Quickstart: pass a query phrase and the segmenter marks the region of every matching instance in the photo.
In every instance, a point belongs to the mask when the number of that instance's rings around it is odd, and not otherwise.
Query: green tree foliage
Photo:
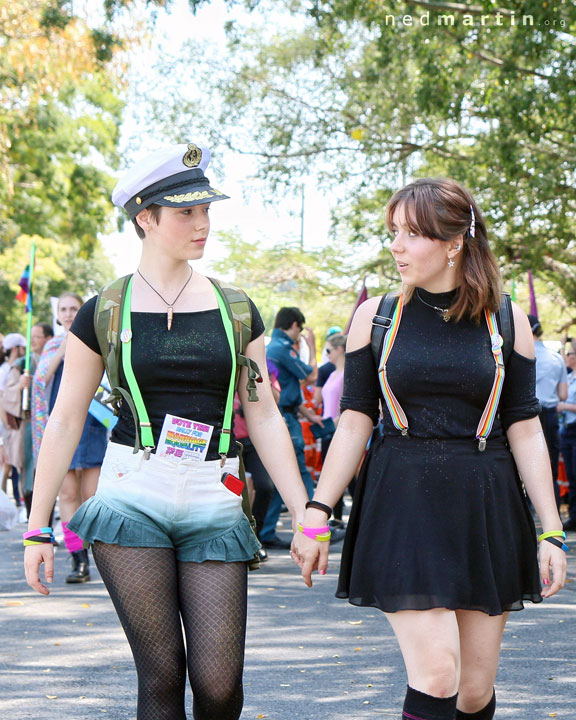
[[[104,255],[100,247],[96,247],[89,258],[84,257],[80,251],[78,243],[64,244],[53,239],[38,235],[33,236],[21,235],[13,245],[5,250],[1,257],[3,266],[0,272],[0,305],[3,309],[0,327],[0,331],[4,333],[17,331],[25,333],[26,319],[24,306],[14,298],[20,289],[18,283],[25,268],[29,262],[31,245],[34,241],[36,248],[36,256],[33,301],[33,320],[51,322],[52,316],[50,305],[50,297],[56,297],[65,291],[77,292],[85,300],[95,294],[100,287],[114,278],[114,270],[110,262]]]
[[[209,59],[210,71],[201,74],[206,85],[202,108],[176,97],[170,121],[183,128],[193,121],[214,129],[213,141],[259,157],[259,172],[277,191],[285,183],[297,182],[311,170],[342,199],[335,222],[355,242],[369,242],[376,248],[372,269],[385,265],[387,237],[383,208],[392,191],[414,176],[449,175],[468,185],[485,210],[497,253],[508,276],[529,269],[558,286],[569,300],[576,301],[576,253],[573,242],[576,206],[575,172],[576,102],[574,79],[576,60],[576,6],[570,2],[547,3],[540,0],[480,0],[472,3],[425,0],[313,0],[304,4],[281,0],[261,1],[259,10],[270,8],[302,18],[303,30],[293,30],[295,23],[269,24],[249,32],[232,24],[229,30],[230,59],[224,68]],[[392,272],[384,267],[380,275],[385,285]]]
[[[216,275],[227,277],[234,283],[246,290],[261,312],[268,334],[273,330],[275,315],[281,306],[299,306],[306,316],[307,324],[317,335],[317,342],[321,343],[328,328],[336,323],[345,328],[351,315],[356,295],[362,284],[362,272],[349,246],[331,246],[321,250],[303,250],[298,243],[290,244],[279,244],[269,248],[245,240],[236,232],[218,234],[218,238],[225,248],[222,260],[213,263]],[[343,277],[342,266],[346,266],[346,277]]]
[[[11,263],[25,237],[35,236],[49,244],[51,258],[58,262],[64,287],[86,293],[85,281],[100,274],[94,269],[103,265],[97,235],[112,228],[113,213],[109,197],[114,182],[107,171],[118,163],[117,149],[123,105],[125,54],[131,42],[124,39],[122,22],[116,27],[112,21],[114,15],[127,11],[136,4],[131,1],[107,3],[108,21],[101,11],[102,23],[74,15],[72,3],[59,0],[0,0],[0,314],[4,329],[17,321],[23,311],[13,298],[18,288],[14,286],[27,263],[27,256],[20,268],[12,268]],[[42,299],[47,291],[57,294],[60,289],[58,274],[53,267],[45,278],[37,271],[39,311],[46,311]],[[131,26],[138,38],[143,21]],[[90,3],[89,11],[98,14],[97,3]],[[149,0],[149,6],[166,4],[157,0]]]

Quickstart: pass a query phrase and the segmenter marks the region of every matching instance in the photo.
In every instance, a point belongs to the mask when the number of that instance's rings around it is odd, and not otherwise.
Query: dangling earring
[[[456,266],[455,265],[454,261],[450,258],[449,257],[448,263],[448,267],[452,268],[452,267]]]

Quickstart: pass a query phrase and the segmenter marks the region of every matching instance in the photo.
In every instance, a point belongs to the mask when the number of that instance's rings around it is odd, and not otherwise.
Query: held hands
[[[301,532],[296,532],[292,541],[291,556],[294,562],[300,567],[302,578],[306,586],[312,587],[312,580],[311,575],[315,570],[321,575],[325,575],[328,563],[329,541],[321,541],[314,540],[306,536]]]
[[[539,545],[539,555],[540,575],[544,588],[541,593],[542,597],[548,598],[554,595],[565,585],[566,579],[566,555],[563,550],[548,542],[542,541]]]
[[[312,574],[315,570],[321,575],[325,575],[328,563],[329,545],[329,540],[315,540],[300,530],[296,530],[292,541],[291,556],[294,562],[300,567],[303,580],[307,587],[312,587]],[[327,519],[327,514],[322,511],[313,508],[306,511],[305,518],[301,523],[301,527],[322,529],[326,527]]]
[[[45,581],[49,584],[53,582],[54,572],[54,548],[52,544],[47,543],[42,545],[26,546],[24,556],[24,563],[26,579],[30,587],[44,595],[50,595],[50,590],[40,581],[40,567],[44,562],[44,571]]]

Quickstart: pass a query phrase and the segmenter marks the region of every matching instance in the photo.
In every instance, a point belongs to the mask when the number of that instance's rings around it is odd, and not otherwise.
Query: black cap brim
[[[200,168],[194,168],[168,177],[144,189],[128,201],[124,207],[132,220],[140,211],[153,204],[171,207],[188,207],[228,199],[229,197],[211,186],[208,180]]]

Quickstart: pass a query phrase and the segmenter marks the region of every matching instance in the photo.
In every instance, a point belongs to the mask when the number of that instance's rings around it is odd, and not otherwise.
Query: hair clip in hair
[[[475,214],[472,205],[470,205],[471,219],[471,221],[469,231],[469,235],[474,238],[475,236]]]

